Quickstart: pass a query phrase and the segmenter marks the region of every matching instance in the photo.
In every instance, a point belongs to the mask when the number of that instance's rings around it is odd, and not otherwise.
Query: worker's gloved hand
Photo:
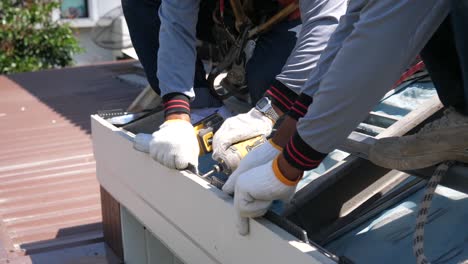
[[[189,169],[193,171],[197,171],[199,151],[199,146],[194,129],[194,128],[190,122],[183,120],[168,120],[161,125],[159,130],[152,134],[153,137],[150,143],[149,152],[150,150],[150,155],[154,160],[171,169]]]
[[[225,120],[222,125],[215,134],[213,138],[213,152],[212,156],[214,160],[218,160],[231,145],[240,141],[252,138],[260,135],[264,135],[266,136],[270,134],[272,130],[273,124],[272,120],[253,107],[249,112],[231,117]]]
[[[241,235],[246,235],[249,231],[248,222],[245,218],[251,217],[250,218],[262,216],[266,213],[274,200],[281,200],[288,203],[295,191],[296,186],[300,178],[296,181],[292,181],[286,178],[281,172],[278,167],[278,158],[276,158],[267,163],[249,170],[243,173],[238,177],[235,188],[234,203],[235,210],[237,211],[239,218],[238,228]]]
[[[224,185],[222,189],[225,193],[233,195],[238,176],[253,168],[257,167],[266,163],[272,160],[282,151],[281,147],[277,145],[270,139],[265,143],[258,147],[254,149],[242,159],[238,167],[230,176]]]

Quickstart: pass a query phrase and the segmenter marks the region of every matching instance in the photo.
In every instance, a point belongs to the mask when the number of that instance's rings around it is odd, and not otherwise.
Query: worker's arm
[[[304,171],[315,168],[327,153],[336,148],[366,116],[399,77],[406,67],[419,52],[443,20],[448,14],[449,2],[434,0],[422,1],[400,0],[381,0],[379,1],[367,1],[360,15],[360,20],[354,24],[354,29],[344,41],[326,73],[321,80],[318,88],[315,93],[309,91],[307,83],[301,98],[310,98],[310,103],[297,123],[297,130],[289,140],[282,152],[271,164],[261,165],[239,176],[235,189],[235,205],[240,216],[253,216],[260,215],[266,211],[265,206],[269,206],[268,200],[282,199],[287,195],[292,195],[289,187],[291,182],[297,182],[295,178]]]
[[[336,30],[338,26],[346,25],[346,27],[352,26],[352,22],[358,18],[348,9],[353,7],[348,7],[348,1],[351,5],[355,1],[341,0],[315,0],[309,1],[303,0],[299,0],[299,7],[302,21],[302,25],[301,29],[298,33],[298,38],[295,46],[280,73],[276,76],[276,80],[279,85],[273,83],[272,87],[279,89],[283,92],[283,87],[293,92],[296,96],[290,98],[292,102],[284,105],[278,100],[278,106],[285,106],[284,112],[289,109],[297,96],[301,91],[305,83],[313,71],[318,76],[322,76],[327,70],[330,64],[332,56],[323,56],[325,48],[329,50],[328,54],[336,53],[340,46],[340,39],[336,38],[332,41],[330,41],[331,36]],[[348,21],[343,23],[343,18]],[[275,91],[271,89],[269,91],[274,93]]]
[[[318,90],[316,85],[317,81],[314,73],[304,87],[303,92],[296,101],[288,115],[289,125],[281,126],[273,141],[284,148],[281,159],[285,159],[288,163],[283,163],[284,171],[288,171],[294,168],[302,170],[309,170],[315,167],[314,163],[327,153],[338,147],[366,116],[393,84],[411,61],[419,52],[448,13],[448,4],[434,0],[427,2],[419,2],[400,0],[396,6],[385,1],[369,2],[356,0],[350,4],[367,3],[363,10],[357,17],[366,17],[360,20],[351,27],[343,27],[344,19],[330,40],[337,38],[342,39],[341,48],[336,52],[327,48],[324,55],[333,59],[326,74],[321,77]],[[290,125],[297,121],[296,130]],[[416,12],[421,15],[419,17],[411,16]],[[411,21],[403,19],[412,17]],[[374,21],[384,21],[379,24]]]
[[[153,138],[150,144],[150,154],[153,159],[167,167],[175,169],[182,169],[191,168],[196,171],[198,163],[199,146],[192,126],[190,122],[190,100],[194,99],[193,83],[195,71],[196,53],[196,29],[199,7],[199,0],[162,0],[159,12],[161,23],[159,40],[158,61],[158,70],[157,74],[165,111],[166,122],[153,134]]]
[[[288,109],[283,123],[272,140],[276,144],[284,149],[291,140],[296,132],[297,121],[305,116],[309,107],[313,101],[313,96],[319,88],[319,85],[325,74],[329,69],[337,54],[342,47],[344,41],[351,33],[354,28],[354,25],[359,19],[361,11],[365,5],[367,1],[357,0],[354,1],[350,1],[345,14],[340,19],[335,31],[331,35],[328,42],[321,55],[315,63],[317,63],[314,71],[310,71],[308,76],[304,77],[307,81],[306,84],[302,83],[301,87],[301,91],[305,91],[308,93],[301,93],[295,100]],[[289,177],[293,178],[300,174],[296,168],[285,162],[286,161],[285,154],[289,157],[287,150],[283,156],[282,154],[278,166],[287,172],[295,172]],[[295,63],[292,63],[284,72],[290,71],[294,73],[298,70]],[[302,46],[312,48],[315,42],[308,43],[305,40]],[[290,80],[288,86],[292,88],[296,87],[294,79]],[[285,83],[289,82],[280,73],[276,79],[282,79]],[[307,52],[307,48],[303,48],[296,51],[300,54]],[[315,155],[321,161],[320,157],[325,155],[324,153],[316,152]],[[291,146],[287,148],[291,154]],[[303,141],[295,143],[301,145]],[[316,49],[310,49],[313,51]]]
[[[298,39],[294,48],[283,67],[282,71],[271,84],[264,95],[269,99],[274,110],[279,117],[290,110],[310,72],[314,69],[320,57],[320,55],[327,45],[327,41],[336,28],[340,18],[346,12],[347,0],[317,0],[311,1],[299,0],[301,16],[303,22],[301,30],[298,34]],[[268,136],[271,132],[276,119],[266,116],[254,108],[246,114],[241,114],[228,119],[218,131],[213,138],[213,158],[216,159],[224,154],[231,145],[237,142],[261,135]],[[325,64],[321,67],[325,68]]]
[[[386,1],[367,2],[360,20],[355,24],[353,32],[347,37],[327,73],[322,79],[318,90],[313,95],[308,81],[303,91],[304,96],[313,97],[313,101],[308,107],[306,115],[298,121],[296,138],[300,138],[309,146],[320,153],[327,153],[337,148],[368,114],[371,110],[398,79],[402,73],[421,50],[438,27],[448,14],[449,6],[448,1],[410,1],[402,0],[390,3]]]

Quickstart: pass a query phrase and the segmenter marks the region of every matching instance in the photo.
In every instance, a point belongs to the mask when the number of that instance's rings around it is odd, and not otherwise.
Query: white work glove
[[[240,175],[249,170],[264,164],[274,159],[283,149],[274,143],[270,140],[265,143],[249,152],[241,161],[237,169],[231,174],[226,182],[222,188],[224,192],[231,195],[234,194],[234,191],[237,179]]]
[[[292,197],[295,191],[298,180],[293,182],[284,177],[279,170],[277,163],[277,157],[275,159],[267,163],[249,170],[243,173],[238,177],[235,188],[234,202],[234,206],[238,216],[238,230],[241,235],[245,235],[249,233],[248,217],[252,218],[262,216],[267,212],[274,200],[281,200],[287,203]]]
[[[213,152],[212,156],[214,160],[218,160],[223,154],[232,144],[248,139],[261,135],[267,136],[271,133],[273,125],[273,121],[253,107],[249,112],[231,117],[225,120],[222,125],[215,134],[213,138]]]
[[[156,161],[169,168],[182,170],[183,169],[189,169],[195,172],[197,171],[199,151],[200,151],[194,128],[191,123],[183,120],[168,120],[161,125],[159,130],[153,133],[149,148],[150,156]]]

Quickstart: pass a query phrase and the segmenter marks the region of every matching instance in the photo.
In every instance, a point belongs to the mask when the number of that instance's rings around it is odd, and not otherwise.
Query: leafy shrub
[[[60,2],[57,0],[0,0],[0,74],[29,71],[67,66],[73,63],[72,55],[82,51],[78,44],[69,25],[61,23],[52,19],[52,12],[56,9],[60,8]]]

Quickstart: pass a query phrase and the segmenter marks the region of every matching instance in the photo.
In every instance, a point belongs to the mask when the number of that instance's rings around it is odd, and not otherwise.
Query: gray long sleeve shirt
[[[196,51],[196,29],[200,0],[162,0],[159,14],[161,22],[160,35],[160,45],[158,53],[158,70],[157,74],[160,84],[161,96],[171,93],[183,93],[191,99],[194,98],[193,82],[195,69]],[[303,25],[296,45],[277,79],[289,89],[298,94],[310,73],[314,69],[321,54],[327,45],[328,40],[338,24],[339,19],[345,12],[348,0],[299,0],[300,8]]]
[[[448,14],[450,1],[443,0],[350,0],[347,14],[343,16],[337,29],[333,34],[317,66],[317,70],[323,65],[327,65],[327,71],[321,75],[319,70],[314,71],[302,89],[302,93],[293,109],[298,109],[299,120],[297,124],[297,133],[288,144],[283,152],[289,163],[298,168],[306,170],[318,165],[324,154],[338,147],[365,117],[389,89],[420,51]]]

